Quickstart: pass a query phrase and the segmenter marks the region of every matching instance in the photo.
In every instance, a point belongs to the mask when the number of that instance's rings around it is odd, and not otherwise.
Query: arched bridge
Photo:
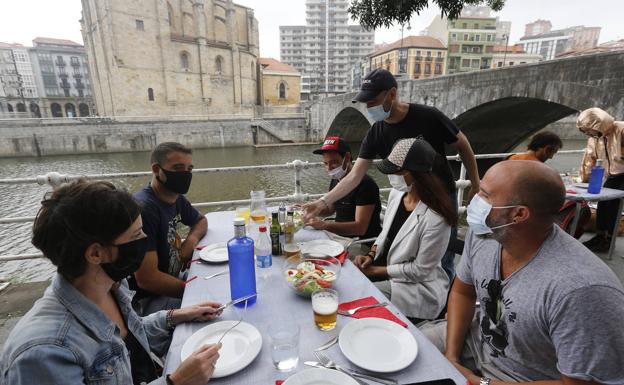
[[[476,153],[495,153],[508,151],[532,133],[555,121],[584,109],[596,106],[608,111],[618,119],[624,119],[624,50],[608,53],[567,58],[525,65],[450,75],[427,79],[399,81],[399,93],[401,100],[434,106],[451,118],[468,137]],[[364,104],[350,102],[356,93],[349,93],[320,100],[311,105],[310,128],[323,134],[340,134],[350,141],[361,141],[371,124]]]

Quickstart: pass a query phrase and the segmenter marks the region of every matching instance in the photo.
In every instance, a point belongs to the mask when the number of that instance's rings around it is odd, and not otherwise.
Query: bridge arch
[[[349,142],[361,142],[364,138],[371,125],[368,118],[358,109],[349,106],[340,111],[333,120],[327,132],[327,136],[340,136],[345,140]]]
[[[462,113],[453,119],[456,124],[468,138],[473,148],[477,148],[479,153],[488,153],[507,152],[511,150],[529,136],[547,125],[579,111],[575,109],[565,105],[536,98],[524,97],[507,97],[484,103]]]

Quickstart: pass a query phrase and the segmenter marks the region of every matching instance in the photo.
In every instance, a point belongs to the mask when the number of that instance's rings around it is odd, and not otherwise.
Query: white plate
[[[305,242],[300,245],[301,252],[305,254],[309,254],[313,256],[320,256],[325,255],[334,257],[340,255],[344,250],[344,246],[336,241],[330,240],[314,240],[312,241]]]
[[[222,340],[222,347],[219,352],[220,356],[216,363],[213,377],[216,378],[230,375],[243,369],[253,361],[260,351],[262,346],[262,337],[258,330],[253,326],[245,322],[242,322],[229,332]],[[207,326],[199,330],[189,337],[181,349],[181,358],[182,362],[203,345],[216,343],[225,331],[226,331],[238,321],[222,321]]]
[[[394,372],[405,368],[411,364],[416,358],[418,351],[417,343],[410,331],[394,322],[378,318],[365,318],[352,321],[343,327],[339,336],[339,345],[342,352],[349,361],[360,367],[371,371],[383,373]]]
[[[205,247],[199,253],[199,257],[203,260],[209,262],[216,263],[227,262],[229,258],[228,255],[227,245],[224,241],[220,243],[216,243]]]
[[[282,385],[358,385],[358,382],[349,376],[336,370],[317,368],[310,368],[297,373],[289,377]]]

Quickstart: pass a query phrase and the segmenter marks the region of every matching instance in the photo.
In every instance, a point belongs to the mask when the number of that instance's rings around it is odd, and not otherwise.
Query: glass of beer
[[[339,304],[337,291],[330,289],[323,289],[316,291],[312,294],[311,298],[315,324],[320,330],[325,331],[333,330],[336,326],[338,305]]]
[[[241,206],[236,208],[235,215],[237,217],[244,218],[245,220],[245,224],[247,224],[249,223],[250,213],[250,208],[245,206]]]
[[[291,257],[301,257],[301,250],[299,246],[297,244],[293,243],[289,243],[285,245],[284,244],[283,251],[286,258],[287,259]]]

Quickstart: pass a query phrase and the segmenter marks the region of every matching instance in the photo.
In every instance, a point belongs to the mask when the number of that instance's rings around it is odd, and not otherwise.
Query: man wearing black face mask
[[[192,177],[192,151],[180,143],[166,142],[158,145],[152,152],[151,161],[153,176],[149,185],[134,195],[143,204],[142,211],[143,229],[148,237],[147,251],[143,263],[130,282],[131,288],[137,290],[133,303],[139,314],[146,315],[159,310],[179,307],[184,290],[184,282],[180,277],[181,270],[190,259],[197,244],[207,231],[207,220],[193,207],[183,194],[188,192]],[[183,242],[178,233],[178,224],[189,226],[191,231]]]

